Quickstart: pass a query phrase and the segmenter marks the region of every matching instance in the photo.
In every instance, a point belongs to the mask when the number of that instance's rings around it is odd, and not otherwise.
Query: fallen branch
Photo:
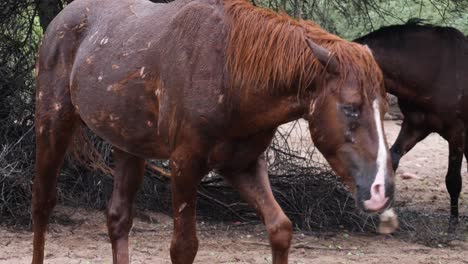
[[[166,177],[167,178],[171,178],[171,176],[170,172],[168,172],[161,168],[153,164],[149,163],[147,163],[147,167],[151,170],[157,173],[162,176]]]

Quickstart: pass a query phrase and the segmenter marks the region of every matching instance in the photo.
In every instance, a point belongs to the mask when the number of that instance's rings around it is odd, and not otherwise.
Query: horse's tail
[[[99,151],[97,147],[93,142],[88,133],[85,126],[79,125],[75,130],[73,137],[72,142],[68,151],[69,155],[73,158],[74,161],[90,170],[103,172],[105,175],[112,176],[114,175],[114,170],[108,164],[105,157],[109,154],[103,154]]]

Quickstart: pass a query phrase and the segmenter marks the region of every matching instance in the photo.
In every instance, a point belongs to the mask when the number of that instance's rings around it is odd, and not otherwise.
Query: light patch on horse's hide
[[[91,12],[90,11],[89,7],[86,7],[86,8],[87,13]]]
[[[180,213],[184,210],[187,205],[187,203],[185,202],[181,204],[178,210],[179,214]]]
[[[39,92],[37,98],[38,101],[42,99],[43,95],[43,93],[41,92]]]
[[[92,56],[91,56],[87,58],[86,57],[86,62],[88,65],[92,64]]]
[[[45,127],[41,126],[39,128],[39,134],[42,134],[44,130],[44,128]]]
[[[143,67],[145,66],[141,67],[140,72],[140,76],[143,78],[145,76],[145,72],[143,71],[145,71],[145,67]]]
[[[34,74],[36,78],[38,77],[40,68],[39,67],[39,63],[36,63],[34,71]]]
[[[103,76],[101,75],[98,76],[98,81],[101,82],[103,78]]]
[[[139,17],[135,11],[133,5],[131,5],[133,4],[129,5],[130,12],[132,13],[137,17]]]
[[[106,38],[101,39],[100,44],[102,46],[108,43],[109,38],[105,37]]]
[[[160,98],[159,97],[161,94],[161,89],[159,88],[158,87],[155,91],[155,92],[156,97]]]
[[[114,114],[110,114],[109,117],[110,120],[113,121],[121,119],[120,118]]]
[[[147,126],[149,127],[153,127],[154,123],[150,120],[147,121]]]
[[[113,70],[119,69],[121,67],[119,65],[115,64],[113,64],[112,67]]]
[[[81,29],[85,28],[87,25],[86,20],[82,20],[79,25],[73,28],[75,30],[79,32],[81,31]]]
[[[220,94],[222,95],[219,95],[218,99],[218,103],[221,104],[223,103],[224,99],[224,95]]]
[[[316,101],[314,100],[312,100],[309,107],[309,116],[312,116],[314,114],[316,106]]]
[[[100,31],[98,31],[94,32],[89,38],[89,41],[92,42],[94,38],[99,32]],[[97,37],[96,40],[93,42],[96,43]]]
[[[54,103],[54,109],[55,111],[59,111],[61,109],[62,105],[59,103]]]
[[[65,32],[63,31],[58,31],[57,35],[59,39],[63,39],[65,34]]]

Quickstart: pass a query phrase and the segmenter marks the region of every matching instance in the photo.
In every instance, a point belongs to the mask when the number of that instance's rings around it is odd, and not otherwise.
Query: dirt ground
[[[404,264],[421,263],[468,263],[468,242],[456,241],[437,247],[427,247],[420,244],[407,242],[397,236],[370,234],[354,234],[345,232],[303,234],[297,230],[294,235],[293,246],[290,253],[290,263],[357,263],[364,264],[377,263],[381,264],[390,263]],[[447,143],[437,135],[433,134],[419,144],[401,160],[400,167],[397,173],[397,202],[406,206],[439,212],[448,216],[449,203],[444,181],[447,165]],[[46,247],[46,263],[112,263],[111,250],[105,225],[105,219],[102,212],[58,207],[48,232]],[[245,225],[237,223],[213,224],[199,222],[198,228],[200,247],[195,263],[271,263],[270,251],[263,226],[257,225]],[[170,263],[169,248],[172,229],[172,220],[168,216],[151,212],[138,212],[131,234],[131,263]],[[32,232],[12,230],[0,227],[0,263],[30,263]],[[398,121],[385,121],[385,129],[389,142],[393,142],[399,130]],[[468,188],[465,184],[460,201],[461,215],[468,215]],[[415,173],[420,178],[413,180],[402,180],[400,175],[405,172]],[[463,171],[463,179],[467,180],[466,163],[464,160]]]

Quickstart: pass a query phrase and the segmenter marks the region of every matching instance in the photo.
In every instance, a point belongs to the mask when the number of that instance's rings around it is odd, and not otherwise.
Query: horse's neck
[[[392,38],[388,39],[380,37],[365,41],[371,48],[376,59],[386,78],[391,78],[395,81],[404,84],[412,86],[416,82],[422,86],[430,86],[433,84],[427,76],[437,76],[440,72],[440,66],[444,61],[444,41],[437,36],[432,34],[421,34],[415,35],[411,32],[402,32],[398,40]],[[428,45],[420,45],[425,43]]]
[[[296,96],[298,95],[290,93],[292,94],[272,95],[255,95],[253,94],[243,98],[242,97],[243,103],[235,110],[234,118],[232,124],[232,128],[231,132],[236,135],[251,134],[257,131],[263,131],[273,129],[282,124],[301,118],[308,109],[305,103]]]

